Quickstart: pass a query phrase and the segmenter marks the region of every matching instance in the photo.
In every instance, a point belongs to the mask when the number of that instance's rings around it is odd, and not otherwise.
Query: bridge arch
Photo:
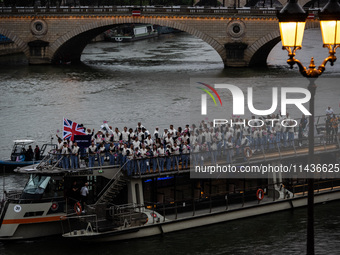
[[[1,34],[12,40],[17,46],[21,52],[23,52],[26,56],[28,58],[30,56],[29,49],[28,45],[21,39],[15,34],[12,32],[0,26],[0,34]]]
[[[123,16],[112,19],[101,19],[88,25],[83,25],[61,36],[50,45],[50,51],[49,56],[53,63],[54,62],[61,58],[67,56],[71,62],[79,62],[83,50],[89,42],[89,39],[93,38],[97,35],[115,26],[115,25],[132,23],[139,24],[151,24],[170,27],[181,30],[201,39],[215,49],[220,56],[222,61],[224,60],[226,55],[224,47],[213,38],[206,34],[196,29],[181,22],[182,19],[176,20],[171,20],[164,18],[158,18],[146,17],[135,19],[137,18]]]
[[[276,44],[281,41],[281,38],[279,30],[278,30],[271,32],[257,40],[252,44],[245,50],[245,57],[248,61],[250,67],[253,66],[266,66],[267,64],[267,59],[269,54]],[[306,22],[305,29],[320,28],[320,24],[318,20],[310,20]]]
[[[266,66],[267,64],[267,59],[270,52],[274,47],[277,43],[281,41],[280,32],[278,31],[274,31],[257,40],[251,45],[248,48],[245,52],[245,56],[249,59],[249,66]]]

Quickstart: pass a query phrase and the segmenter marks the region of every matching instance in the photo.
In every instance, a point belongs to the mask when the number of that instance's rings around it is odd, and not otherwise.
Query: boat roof
[[[37,166],[40,164],[33,164],[31,165],[26,166],[22,167],[19,167],[15,169],[14,168],[14,172],[19,173],[32,173],[49,174],[54,174],[67,173],[70,171],[60,168],[53,168],[51,167],[38,169]]]
[[[120,170],[118,166],[111,166],[111,165],[99,167],[92,167],[73,169],[65,169],[57,167],[47,166],[39,167],[40,163],[39,164],[35,164],[22,167],[17,167],[16,169],[12,170],[17,173],[24,174],[31,174],[52,175],[56,176],[65,175],[69,175],[74,176],[79,175],[88,176],[86,175],[97,176],[103,176],[106,178],[111,179],[116,172]],[[96,171],[98,170],[104,170],[102,171]]]
[[[14,140],[13,142],[16,144],[30,144],[34,142],[36,140],[22,139],[20,140]]]

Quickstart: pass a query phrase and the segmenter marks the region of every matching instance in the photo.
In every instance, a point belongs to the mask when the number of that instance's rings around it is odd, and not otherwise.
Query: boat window
[[[14,145],[12,152],[12,154],[21,154],[22,153],[22,149],[26,147],[23,145]]]
[[[43,195],[44,198],[59,197],[63,196],[64,192],[63,191],[63,179],[58,177],[54,176],[49,182],[47,186]]]
[[[137,205],[140,205],[141,204],[140,195],[139,185],[137,182],[135,185],[136,200]]]
[[[46,187],[48,183],[51,178],[50,176],[35,175],[31,174],[29,180],[27,183],[24,189],[24,193],[31,194],[43,194]]]
[[[44,212],[45,211],[36,211],[32,212],[26,212],[24,216],[25,217],[29,217],[42,216]]]
[[[14,150],[14,153],[20,154],[22,150],[22,148],[17,146],[16,146]]]

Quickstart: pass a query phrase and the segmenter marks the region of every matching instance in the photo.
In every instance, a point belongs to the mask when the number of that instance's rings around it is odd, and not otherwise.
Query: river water
[[[176,127],[187,125],[190,118],[190,103],[189,86],[191,78],[212,78],[245,79],[250,81],[255,90],[261,91],[263,78],[268,78],[274,81],[300,77],[296,68],[290,70],[286,63],[287,55],[278,44],[268,58],[269,68],[250,69],[246,68],[234,68],[224,69],[221,58],[211,47],[202,41],[185,33],[165,35],[148,40],[122,44],[100,42],[91,44],[86,47],[82,56],[83,64],[76,66],[29,66],[23,56],[19,55],[0,58],[0,158],[8,158],[14,139],[34,139],[39,146],[53,137],[55,142],[55,134],[61,135],[63,116],[90,128],[99,129],[104,120],[114,127],[135,127],[140,120],[152,133],[156,125],[162,129],[172,124]],[[160,254],[299,254],[305,252],[306,214],[304,208],[291,212],[285,212],[211,226],[169,235],[120,243],[93,245],[68,243],[60,240],[51,239],[15,244],[0,244],[0,254],[67,254],[77,252],[85,254]],[[340,202],[316,206],[316,248],[319,254],[337,254],[340,249]],[[320,30],[306,30],[303,49],[296,55],[306,66],[313,54],[318,65],[327,55],[327,50],[322,48]],[[316,114],[324,114],[326,108],[329,104],[336,112],[340,112],[340,88],[333,84],[319,87],[316,96]],[[11,175],[5,181],[6,189],[20,188],[24,181],[22,177]],[[333,67],[327,66],[324,77],[338,80],[340,76],[340,63],[336,63]],[[256,99],[260,102],[266,99],[261,96]]]

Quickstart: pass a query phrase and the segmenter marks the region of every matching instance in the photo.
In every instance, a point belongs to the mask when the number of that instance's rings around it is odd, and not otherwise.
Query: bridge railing
[[[143,7],[127,6],[104,6],[94,7],[84,6],[72,7],[63,6],[59,7],[4,7],[0,8],[0,14],[35,14],[39,13],[54,14],[127,14],[132,15],[132,10],[137,8],[137,9],[141,10],[142,15],[155,14],[170,14],[193,15],[231,15],[235,14],[246,15],[264,15],[275,16],[277,11],[276,9],[270,8],[265,9],[245,8],[238,8],[238,9],[223,7],[185,7],[178,6],[168,7],[142,6]]]

